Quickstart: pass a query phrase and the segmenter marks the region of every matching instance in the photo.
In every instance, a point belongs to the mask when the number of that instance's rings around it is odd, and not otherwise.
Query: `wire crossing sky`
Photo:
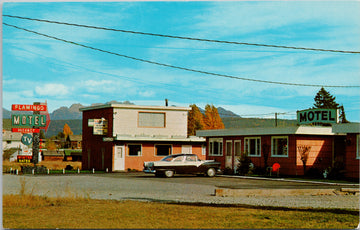
[[[129,101],[139,105],[163,105],[166,97],[171,105],[184,106],[195,104],[203,108],[207,103],[230,110],[238,114],[269,114],[282,113],[312,108],[316,93],[323,87],[336,97],[336,102],[344,106],[347,120],[360,122],[360,58],[359,54],[360,48],[360,2],[321,2],[274,1],[266,2],[249,1],[221,2],[200,2],[38,2],[14,3],[8,2],[3,4],[3,107],[9,110],[12,104],[24,104],[47,100],[50,112],[62,106],[70,106],[75,103],[86,105],[111,101]],[[294,112],[285,116],[294,120]]]
[[[252,43],[244,42],[226,41],[209,39],[197,38],[170,35],[151,33],[142,32],[134,31],[109,28],[78,24],[66,22],[63,22],[48,20],[31,18],[12,15],[3,15],[4,17],[8,17],[36,21],[50,23],[67,25],[71,26],[75,26],[88,28],[95,29],[107,30],[119,32],[130,33],[144,35],[163,37],[191,40],[198,41],[212,42],[230,44],[242,45],[259,46],[274,48],[296,49],[301,50],[328,52],[348,53],[355,54],[360,54],[360,51],[349,51],[330,49],[308,48],[304,47],[286,46],[279,45],[261,44]]]
[[[42,36],[60,41],[71,44],[101,52],[110,54],[134,60],[162,66],[167,67],[188,71],[198,73],[215,76],[228,78],[240,80],[250,81],[262,83],[275,84],[294,86],[318,87],[337,88],[359,88],[360,86],[354,85],[328,85],[322,84],[324,85],[307,84],[295,83],[281,82],[261,80],[233,76],[221,74],[205,71],[186,68],[152,61],[134,57],[129,56],[117,53],[110,51],[108,51],[93,47],[67,40],[45,34],[39,33],[38,32],[19,27],[5,23],[2,24],[8,26],[18,29],[22,30]]]

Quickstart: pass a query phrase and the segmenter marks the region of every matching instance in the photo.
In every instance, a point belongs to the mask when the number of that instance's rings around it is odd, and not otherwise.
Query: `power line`
[[[349,86],[339,85],[325,85],[311,84],[291,83],[271,81],[254,79],[239,77],[234,76],[230,75],[220,74],[206,71],[198,70],[167,64],[157,62],[139,58],[129,56],[109,51],[94,47],[63,39],[45,34],[19,27],[11,24],[3,23],[4,25],[35,34],[56,40],[75,45],[90,49],[97,51],[114,55],[134,60],[151,64],[177,69],[198,73],[215,76],[233,79],[249,81],[257,82],[262,83],[275,84],[295,86],[317,87],[340,88],[359,88],[360,86],[353,85]]]
[[[256,43],[240,42],[220,40],[208,39],[190,37],[180,36],[169,35],[153,33],[142,32],[136,31],[126,30],[110,28],[94,26],[80,24],[63,22],[48,20],[31,18],[12,15],[3,15],[4,17],[8,17],[20,19],[36,21],[50,23],[65,25],[72,26],[82,27],[94,29],[98,29],[119,32],[137,34],[144,35],[162,37],[180,39],[199,41],[220,43],[231,44],[241,45],[256,46],[276,48],[292,49],[301,50],[313,51],[328,52],[344,53],[353,54],[360,54],[360,51],[350,51],[340,50],[328,49],[312,48],[302,47],[288,46],[280,45],[262,44]]]

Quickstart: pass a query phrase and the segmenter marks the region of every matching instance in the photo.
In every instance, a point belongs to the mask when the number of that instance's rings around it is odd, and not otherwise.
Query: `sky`
[[[344,106],[347,119],[353,122],[360,122],[360,87],[328,87],[333,86],[360,86],[360,54],[270,47],[189,40],[80,27],[7,17],[3,15],[1,22],[101,50],[106,52],[87,48],[25,31],[2,24],[2,104],[3,108],[11,110],[11,104],[29,104],[47,101],[50,112],[60,107],[80,103],[86,106],[96,103],[105,103],[111,101],[129,101],[138,105],[164,105],[165,98],[169,100],[169,105],[187,106],[194,104],[202,108],[210,104],[230,110],[241,116],[270,118],[279,112],[278,119],[296,119],[296,111],[313,107],[315,96],[322,86],[336,98],[336,102]],[[5,2],[2,6],[2,14],[122,30],[244,43],[350,51],[360,52],[360,1],[208,1],[145,2]],[[202,71],[221,75],[206,74],[187,70]],[[144,60],[168,65],[157,65],[139,60]],[[278,82],[286,84],[274,84],[269,82]],[[301,86],[292,84],[305,84],[309,86]],[[187,69],[173,68],[169,65]]]

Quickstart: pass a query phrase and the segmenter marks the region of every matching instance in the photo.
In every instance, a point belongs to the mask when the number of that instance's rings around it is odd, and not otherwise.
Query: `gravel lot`
[[[45,195],[51,197],[55,197],[75,195],[83,197],[89,197],[95,199],[108,199],[121,200],[125,199],[145,201],[196,203],[230,205],[245,205],[268,206],[299,208],[305,208],[350,209],[359,210],[359,195],[302,195],[280,196],[266,196],[256,195],[233,197],[221,197],[215,196],[215,189],[233,186],[235,188],[239,188],[241,184],[243,188],[261,189],[294,188],[299,189],[313,187],[320,188],[329,188],[350,187],[352,186],[341,186],[319,185],[290,182],[253,180],[236,178],[216,177],[212,178],[191,176],[168,178],[156,178],[152,175],[145,175],[141,173],[134,174],[118,173],[112,174],[99,174],[61,175],[15,175],[5,174],[2,176],[3,184],[3,194],[18,194],[21,188],[21,184],[25,183],[26,193],[31,193],[35,195]]]

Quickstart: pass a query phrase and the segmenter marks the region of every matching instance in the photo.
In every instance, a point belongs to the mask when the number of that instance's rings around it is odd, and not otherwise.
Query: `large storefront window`
[[[166,156],[171,155],[172,151],[172,147],[171,145],[167,145],[163,144],[165,145],[155,145],[155,151],[156,151],[155,155],[158,156]]]
[[[288,155],[288,137],[284,136],[279,136],[281,137],[273,137],[271,138],[272,142],[271,149],[271,156],[280,157],[287,157]]]
[[[248,155],[249,156],[261,156],[261,138],[259,137],[248,137],[250,138],[245,138],[245,147],[244,145],[245,151]]]
[[[131,156],[140,156],[142,155],[141,150],[141,144],[128,144],[128,155]]]
[[[209,155],[212,156],[222,156],[223,154],[223,139],[221,138],[210,138],[209,141]]]

